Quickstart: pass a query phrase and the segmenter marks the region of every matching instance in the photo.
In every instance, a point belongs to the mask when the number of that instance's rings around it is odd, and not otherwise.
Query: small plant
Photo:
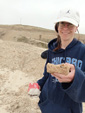
[[[21,37],[16,40],[19,42],[29,43],[28,42],[28,38],[27,38],[24,36]]]
[[[0,31],[0,38],[4,36],[5,34],[6,33],[2,31],[1,33]]]

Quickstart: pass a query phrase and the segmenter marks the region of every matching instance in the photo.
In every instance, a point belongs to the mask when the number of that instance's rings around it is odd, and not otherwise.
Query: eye
[[[70,26],[74,25],[70,23],[69,23]]]
[[[64,25],[64,22],[59,22],[63,25]]]

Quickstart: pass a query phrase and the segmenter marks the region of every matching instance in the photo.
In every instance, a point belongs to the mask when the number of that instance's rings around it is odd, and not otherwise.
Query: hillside
[[[51,30],[41,28],[37,27],[22,25],[0,25],[0,39],[5,40],[11,41],[22,42],[29,43],[35,45],[37,43],[39,47],[41,42],[43,43],[47,42],[53,38],[56,37],[55,34],[55,32]]]
[[[0,113],[41,113],[37,105],[39,98],[37,97],[29,97],[28,92],[28,84],[31,82],[35,82],[40,78],[43,76],[44,65],[45,65],[46,60],[41,58],[41,54],[46,48],[48,41],[55,37],[56,37],[55,33],[54,31],[41,28],[34,27],[30,26],[14,25],[9,26],[5,25],[1,25],[0,28]],[[82,113],[85,113],[85,104],[83,104],[84,108],[84,112]]]
[[[32,98],[28,96],[28,91],[27,93],[28,88],[28,84],[31,82],[36,82],[41,76],[42,78],[43,69],[44,71],[45,60],[40,57],[41,52],[45,50],[44,48],[37,47],[32,45],[18,42],[16,43],[17,42],[4,41],[0,40],[0,113],[40,113],[39,109],[37,105],[39,98]]]
[[[46,49],[47,45],[47,44],[51,39],[56,38],[57,34],[55,31],[51,30],[38,27],[23,25],[0,25],[0,39],[5,40],[19,42],[23,42],[28,43],[34,45],[40,46],[41,47],[45,47]],[[76,34],[75,33],[75,37],[78,38],[80,37],[80,40],[85,43],[85,35],[81,34],[80,35]]]

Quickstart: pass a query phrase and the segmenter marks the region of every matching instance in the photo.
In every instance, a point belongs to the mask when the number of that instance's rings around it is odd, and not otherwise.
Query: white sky
[[[30,25],[34,26],[41,27],[54,30],[54,26],[56,21],[57,12],[58,13],[60,9],[68,7],[70,8],[74,8],[78,10],[80,13],[80,23],[79,32],[85,34],[85,0],[0,0],[0,24],[10,24],[8,25],[15,24]]]

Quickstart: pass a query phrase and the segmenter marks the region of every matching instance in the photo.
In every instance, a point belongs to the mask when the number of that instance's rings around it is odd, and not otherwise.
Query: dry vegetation
[[[0,25],[0,39],[5,40],[11,41],[22,42],[31,44],[36,45],[40,47],[45,47],[45,48],[47,47],[47,43],[52,39],[57,37],[57,35],[55,31],[53,30],[46,29],[37,27],[22,25]],[[75,34],[75,37],[80,39],[84,44],[85,42],[85,35],[81,34]]]
[[[56,37],[55,32],[51,30],[44,29],[42,28],[29,26],[21,25],[9,25],[11,26],[5,25],[3,26],[2,24],[0,27],[0,39],[4,40],[17,41],[28,43],[33,44],[40,43],[38,42],[42,43],[46,43],[53,38]],[[36,43],[33,42],[36,41]]]
[[[28,84],[31,82],[36,82],[42,75],[44,68],[44,67],[46,60],[41,58],[40,56],[43,51],[47,49],[47,43],[52,39],[56,37],[56,33],[54,31],[46,29],[36,27],[19,25],[0,25],[0,113],[40,113],[40,111],[37,105],[38,99],[39,98],[31,98],[29,97],[27,92],[28,88]],[[82,41],[85,43],[84,36],[85,35],[80,35]],[[84,112],[82,113],[85,113],[85,109],[84,108]],[[84,107],[85,108],[85,104]]]

